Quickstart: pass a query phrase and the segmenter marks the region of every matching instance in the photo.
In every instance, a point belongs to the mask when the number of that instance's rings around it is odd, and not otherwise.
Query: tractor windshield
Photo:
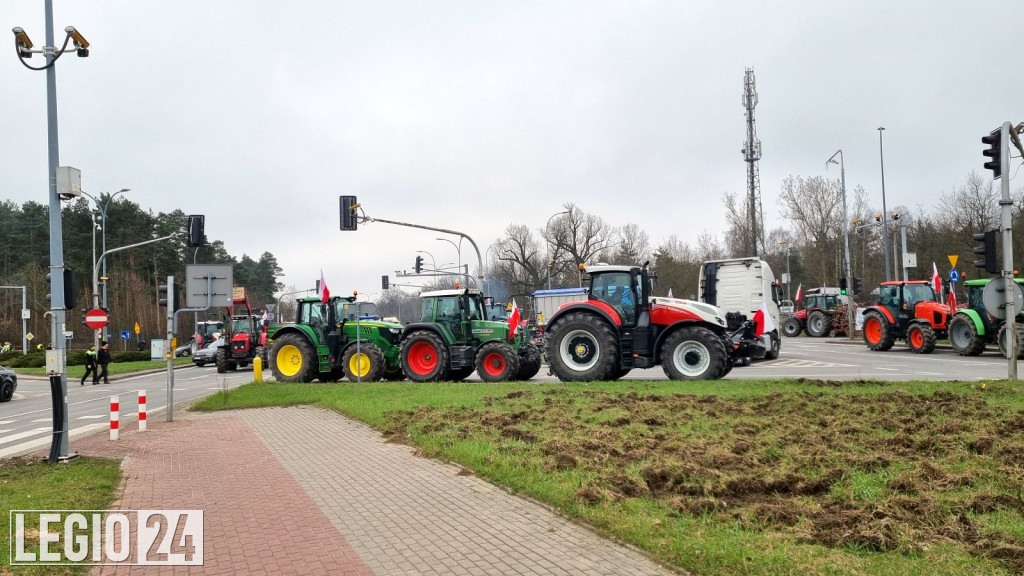
[[[234,334],[251,332],[251,318],[245,317],[247,318],[236,318],[232,319],[232,333]]]
[[[904,287],[904,300],[908,309],[913,310],[917,303],[927,301],[936,301],[934,289],[929,284],[906,284]]]
[[[631,281],[631,275],[627,272],[615,272],[611,273],[605,273],[593,278],[591,288],[591,296],[608,304],[618,311],[623,322],[630,323],[635,322],[637,306],[639,299],[637,288]]]

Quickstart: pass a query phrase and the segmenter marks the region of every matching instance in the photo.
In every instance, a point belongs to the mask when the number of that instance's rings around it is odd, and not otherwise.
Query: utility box
[[[82,195],[81,184],[81,171],[72,167],[63,166],[57,168],[57,179],[56,186],[58,196],[62,199],[69,200]]]

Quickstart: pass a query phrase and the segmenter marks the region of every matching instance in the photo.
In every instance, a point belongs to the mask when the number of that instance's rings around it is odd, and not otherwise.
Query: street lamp
[[[786,253],[787,273],[786,272],[787,279],[786,283],[787,289],[787,300],[791,300],[791,296],[790,292],[791,286],[790,258],[790,250],[789,245],[786,239],[783,239],[778,242],[779,245],[784,245]]]
[[[554,214],[548,218],[545,227],[545,235],[546,257],[545,261],[547,269],[547,288],[551,290],[551,269],[552,263],[550,257],[550,251],[549,228],[551,220],[555,217],[563,214],[567,214],[571,212],[570,210],[566,210]]]
[[[457,265],[460,275],[462,275],[461,250],[461,245],[462,237],[460,237],[460,241],[457,245],[454,241],[446,238],[441,238],[439,237],[435,240],[443,241],[447,242],[451,244],[456,248],[458,255],[458,261]],[[467,278],[466,282],[469,283],[468,274],[464,274]]]
[[[881,183],[883,207],[882,214],[883,247],[885,266],[885,277],[886,281],[890,281],[890,268],[889,249],[888,230],[886,222],[886,212],[887,212],[885,195],[884,172],[884,158],[882,142],[882,132],[886,129],[883,127],[879,127],[880,162],[881,170]]]
[[[116,196],[130,191],[130,189],[122,188],[122,189],[107,196],[106,201],[102,203],[102,208],[99,200],[95,197],[83,191],[82,194],[92,199],[97,208],[101,217],[102,233],[102,247],[101,254],[106,254],[106,223],[107,211],[111,202]],[[106,260],[104,257],[101,263],[102,295],[102,308],[107,309],[107,275]],[[107,327],[103,327],[104,340],[108,339]],[[100,306],[96,303],[95,292],[98,287],[94,285],[94,307]],[[104,195],[100,193],[100,199]]]
[[[852,277],[849,244],[849,224],[847,214],[847,209],[845,185],[845,168],[842,150],[840,149],[830,157],[826,164],[826,170],[829,163],[837,163],[834,157],[839,156],[839,163],[841,170],[841,189],[843,198],[844,252],[845,259],[844,274],[847,282],[852,286]],[[854,336],[854,319],[853,300],[851,296],[848,296],[847,304],[848,306],[848,333],[851,340]],[[883,193],[883,205],[884,203],[884,191]]]

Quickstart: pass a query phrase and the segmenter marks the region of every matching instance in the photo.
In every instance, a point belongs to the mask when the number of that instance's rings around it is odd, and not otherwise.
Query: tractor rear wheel
[[[372,344],[362,344],[359,348],[358,353],[355,345],[348,347],[343,354],[343,366],[345,375],[350,382],[374,382],[380,380],[383,374],[385,361],[383,354],[377,346]]]
[[[1007,333],[1007,325],[1003,324],[999,330],[997,340],[1000,352],[1004,358],[1008,358]],[[1018,358],[1024,357],[1024,345],[1021,344],[1024,342],[1024,327],[1017,327],[1018,347]]]
[[[277,382],[311,382],[318,376],[319,366],[315,351],[309,341],[302,334],[290,333],[276,339],[270,353],[269,365]]]
[[[936,336],[934,331],[931,326],[922,322],[915,322],[907,329],[907,340],[910,350],[915,353],[922,354],[929,354],[934,350],[936,341]]]
[[[704,380],[721,378],[726,372],[730,360],[722,339],[709,329],[700,326],[682,327],[668,337],[662,346],[661,357],[664,372],[671,380]]]
[[[807,323],[807,331],[810,336],[817,337],[824,337],[828,335],[832,328],[832,318],[828,314],[821,310],[815,310],[808,316]]]
[[[886,351],[892,348],[894,341],[894,337],[892,333],[892,327],[887,319],[882,313],[877,310],[870,310],[864,313],[863,333],[863,337],[866,344],[869,349],[875,351]]]
[[[538,347],[531,342],[527,342],[521,345],[519,352],[519,359],[520,361],[519,370],[515,377],[516,380],[528,380],[535,376],[540,370],[542,362],[540,351]]]
[[[785,321],[782,328],[784,334],[788,337],[797,337],[803,329],[801,323],[798,319],[791,317]]]
[[[403,339],[400,353],[402,369],[405,374],[410,380],[418,382],[443,381],[448,379],[450,370],[448,347],[441,337],[431,331],[425,330],[420,330],[414,332]]]
[[[981,354],[984,350],[986,342],[984,337],[980,335],[974,322],[967,314],[955,314],[949,323],[949,340],[952,347],[958,355],[965,356],[976,356]]]
[[[501,382],[510,380],[519,373],[520,365],[518,354],[508,343],[500,341],[493,341],[482,344],[477,352],[475,361],[478,375],[486,382]]]
[[[620,367],[618,339],[612,326],[594,314],[583,312],[574,312],[558,319],[547,328],[547,358],[551,369],[561,381],[602,381],[611,379]]]

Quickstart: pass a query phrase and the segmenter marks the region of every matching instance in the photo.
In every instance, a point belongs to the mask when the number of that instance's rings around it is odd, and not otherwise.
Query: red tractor
[[[729,332],[725,313],[715,306],[682,299],[653,297],[646,264],[642,267],[600,265],[585,267],[591,281],[586,300],[563,304],[548,320],[546,328],[546,353],[551,372],[563,381],[598,381],[619,379],[632,369],[652,367],[660,364],[669,378],[679,380],[717,379],[728,373],[737,359],[756,356],[755,348],[764,346],[753,334],[753,324],[747,320],[734,334]]]
[[[229,309],[230,319],[222,334],[222,343],[217,350],[216,359],[217,373],[224,373],[235,370],[239,367],[244,367],[251,363],[257,357],[261,358],[263,365],[267,365],[266,343],[267,337],[267,326],[260,317],[253,314],[245,292],[244,287],[235,287],[233,293],[233,306]],[[233,314],[233,307],[244,305],[247,314],[239,315]]]
[[[880,283],[878,303],[868,308],[864,313],[863,330],[864,341],[869,349],[876,351],[885,351],[892,348],[896,339],[905,338],[911,351],[922,354],[929,354],[935,349],[936,338],[946,338],[949,315],[948,307],[938,301],[931,283],[927,281],[892,281]]]
[[[805,330],[808,336],[817,337],[827,337],[833,328],[835,310],[841,305],[839,296],[832,294],[811,294],[804,297],[805,306],[798,310],[783,323],[783,333],[789,337],[795,337]]]

